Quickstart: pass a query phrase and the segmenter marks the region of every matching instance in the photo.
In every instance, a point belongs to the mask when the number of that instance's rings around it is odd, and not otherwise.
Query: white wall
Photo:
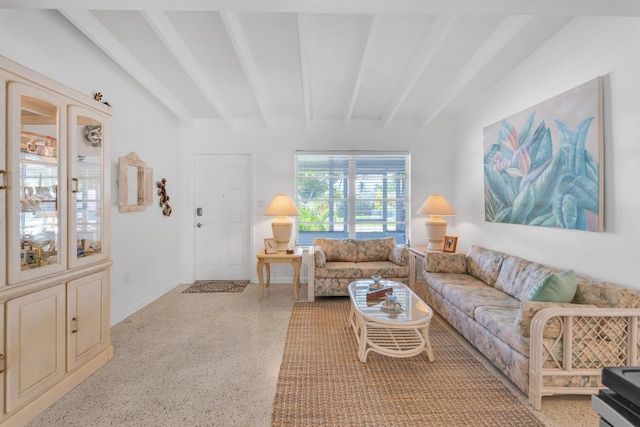
[[[111,272],[111,317],[114,324],[141,308],[177,285],[180,270],[178,254],[178,226],[182,212],[177,208],[169,219],[164,217],[157,205],[158,196],[154,194],[154,204],[141,213],[119,213],[117,207],[117,158],[134,150],[153,170],[156,178],[167,177],[168,183],[167,190],[173,204],[180,205],[183,193],[178,162],[179,123],[174,117],[109,58],[103,54],[65,19],[55,11],[21,10],[0,10],[0,54],[91,97],[99,91],[113,108],[111,159],[112,187],[111,214],[112,257],[114,262]]]
[[[258,207],[259,200],[268,204],[275,194],[284,192],[295,196],[295,170],[294,155],[296,150],[394,150],[411,152],[411,207],[412,227],[410,236],[412,245],[426,245],[425,218],[416,217],[414,213],[427,196],[433,193],[452,194],[450,174],[451,154],[451,122],[435,122],[421,131],[415,123],[396,124],[383,129],[378,123],[353,121],[348,128],[340,123],[313,122],[308,129],[298,124],[278,123],[272,128],[267,128],[261,123],[246,123],[229,128],[216,121],[199,120],[193,128],[183,128],[181,138],[183,169],[188,170],[195,154],[248,154],[252,155],[254,181],[252,195],[254,229],[250,265],[255,265],[255,253],[264,247],[263,238],[271,236],[271,218],[263,215],[264,207]],[[190,213],[182,221],[182,248],[194,248],[194,219],[193,192],[190,192],[189,206],[184,206],[184,210]],[[272,266],[272,281],[290,280],[291,273],[287,266]],[[193,263],[184,255],[183,281],[193,280]],[[256,272],[252,269],[252,281],[257,282]]]
[[[457,122],[454,205],[458,214],[454,233],[459,236],[459,248],[466,251],[475,243],[562,268],[568,268],[616,283],[640,288],[635,267],[637,260],[636,244],[640,233],[640,131],[639,123],[640,57],[637,44],[640,39],[640,18],[577,18],[522,63],[472,106],[467,114]],[[484,222],[483,179],[483,128],[502,119],[590,80],[604,75],[605,167],[605,231],[601,233]]]

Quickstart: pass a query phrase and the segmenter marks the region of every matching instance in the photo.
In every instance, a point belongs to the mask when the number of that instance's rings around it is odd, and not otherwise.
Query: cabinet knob
[[[71,321],[71,333],[76,333],[78,330],[78,319],[77,317],[73,317]]]
[[[72,178],[72,190],[71,188],[72,193],[77,193],[79,188],[79,182],[77,178]]]
[[[0,189],[6,189],[7,187],[5,183],[6,170],[0,170],[0,174],[2,177],[2,184],[0,184]]]
[[[0,374],[4,373],[5,371],[5,358],[4,354],[0,354]]]

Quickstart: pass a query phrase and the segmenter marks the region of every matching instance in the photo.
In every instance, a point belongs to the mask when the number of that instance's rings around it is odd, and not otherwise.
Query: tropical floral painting
[[[595,79],[513,116],[484,128],[485,221],[595,231],[603,231],[603,194],[602,77]]]

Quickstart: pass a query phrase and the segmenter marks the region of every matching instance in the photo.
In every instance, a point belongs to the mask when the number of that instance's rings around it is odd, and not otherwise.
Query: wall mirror
[[[145,163],[139,158],[135,152],[132,152],[127,155],[119,158],[119,212],[134,212],[146,210],[146,206],[152,204],[152,193],[153,171],[151,168],[147,168]]]

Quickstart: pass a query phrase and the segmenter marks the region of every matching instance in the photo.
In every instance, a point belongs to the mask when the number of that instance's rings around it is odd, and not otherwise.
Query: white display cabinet
[[[0,425],[22,425],[110,360],[113,353],[109,336],[110,205],[109,147],[111,108],[85,94],[81,94],[0,56],[0,110],[3,114],[0,127],[0,258],[4,260],[0,272],[0,335],[0,399]]]

